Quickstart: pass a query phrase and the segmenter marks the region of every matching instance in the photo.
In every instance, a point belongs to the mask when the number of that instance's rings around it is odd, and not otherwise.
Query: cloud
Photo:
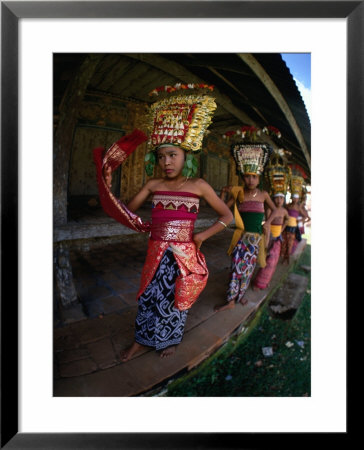
[[[303,100],[306,107],[307,112],[310,119],[311,121],[311,89],[306,87],[302,82],[295,78],[294,77],[294,81],[295,81]]]

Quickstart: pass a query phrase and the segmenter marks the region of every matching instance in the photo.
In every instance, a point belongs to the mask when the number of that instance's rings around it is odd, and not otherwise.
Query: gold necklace
[[[184,181],[178,186],[177,185],[176,189],[180,189],[185,183],[186,185],[187,180],[188,182],[189,177],[186,177]]]
[[[255,198],[257,196],[258,190],[259,189],[255,189],[255,193],[253,194],[252,195],[248,189],[249,198],[250,197]],[[246,191],[245,189],[244,191]]]

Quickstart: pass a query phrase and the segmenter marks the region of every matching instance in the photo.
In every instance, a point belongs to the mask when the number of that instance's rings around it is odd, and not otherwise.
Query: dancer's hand
[[[201,237],[202,233],[196,233],[195,235],[194,233],[193,240],[197,248],[197,249],[201,249],[200,248],[204,240],[202,236]]]

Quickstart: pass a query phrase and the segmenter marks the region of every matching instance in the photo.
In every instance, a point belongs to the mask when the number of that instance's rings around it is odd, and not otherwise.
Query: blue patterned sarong
[[[231,270],[230,281],[227,296],[227,302],[231,301],[242,302],[245,293],[248,287],[256,265],[258,252],[259,252],[259,244],[261,237],[259,234],[246,232],[240,239],[234,249],[232,255]]]
[[[135,341],[139,344],[152,347],[157,350],[161,350],[170,346],[179,344],[183,337],[184,329],[188,310],[181,311],[174,307],[175,281],[180,272],[172,251],[168,249],[164,254],[152,280],[138,300],[138,310],[135,325]]]

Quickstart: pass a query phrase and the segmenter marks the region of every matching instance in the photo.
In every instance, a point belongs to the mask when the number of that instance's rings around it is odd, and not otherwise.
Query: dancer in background
[[[300,214],[298,217],[298,224],[299,230],[301,235],[305,234],[305,224],[311,221],[310,217],[306,208],[306,204],[307,194],[303,194],[301,204],[301,208],[305,211],[306,215],[306,216],[305,220]]]
[[[271,147],[266,144],[248,144],[241,143],[233,145],[233,154],[238,170],[243,178],[244,186],[235,186],[222,191],[230,191],[230,198],[226,204],[230,207],[234,205],[235,230],[228,253],[232,255],[231,271],[226,303],[222,305],[215,306],[215,312],[233,308],[236,302],[246,304],[245,294],[257,263],[262,267],[266,265],[265,256],[266,243],[269,238],[269,229],[271,221],[275,218],[276,208],[267,191],[259,189],[260,178],[271,153]],[[263,225],[265,214],[265,204],[272,212]]]
[[[291,190],[291,202],[286,206],[289,216],[287,224],[283,234],[283,239],[281,251],[282,263],[288,265],[290,262],[290,256],[294,251],[297,244],[302,238],[298,226],[298,217],[301,215],[305,221],[308,217],[308,216],[305,210],[301,205],[299,201],[301,197],[304,183],[303,177],[291,174],[290,184]]]
[[[270,240],[268,246],[268,255],[266,261],[266,267],[262,268],[258,271],[257,275],[253,281],[253,289],[255,290],[267,288],[276,269],[280,256],[282,240],[282,234],[285,228],[289,218],[287,209],[284,207],[285,199],[289,184],[291,172],[284,154],[284,149],[274,151],[265,170],[266,181],[267,180],[273,200],[277,208],[276,215],[270,226]]]
[[[101,203],[106,213],[121,223],[137,231],[150,233],[147,255],[141,278],[140,288],[137,295],[138,309],[135,324],[135,339],[132,345],[121,354],[121,361],[126,362],[137,352],[144,347],[151,347],[159,351],[162,358],[174,354],[177,345],[182,341],[188,311],[200,295],[207,282],[208,272],[204,256],[200,250],[201,244],[214,234],[225,229],[234,218],[227,206],[216,194],[210,185],[202,179],[193,177],[197,171],[197,163],[192,154],[201,149],[203,136],[210,122],[216,105],[212,96],[201,93],[200,86],[195,86],[198,91],[190,91],[192,85],[176,85],[171,88],[175,95],[158,101],[152,104],[149,117],[149,151],[146,156],[146,170],[149,175],[153,174],[154,165],[158,164],[163,173],[163,177],[150,179],[135,197],[126,205],[114,197],[110,190],[112,179],[112,172],[148,137],[138,130],[116,142],[103,156],[103,149],[97,148],[94,152]],[[203,197],[218,215],[216,222],[206,230],[194,234],[194,225],[199,209],[199,199]],[[151,222],[144,222],[134,213],[147,199],[152,196],[152,213]]]

